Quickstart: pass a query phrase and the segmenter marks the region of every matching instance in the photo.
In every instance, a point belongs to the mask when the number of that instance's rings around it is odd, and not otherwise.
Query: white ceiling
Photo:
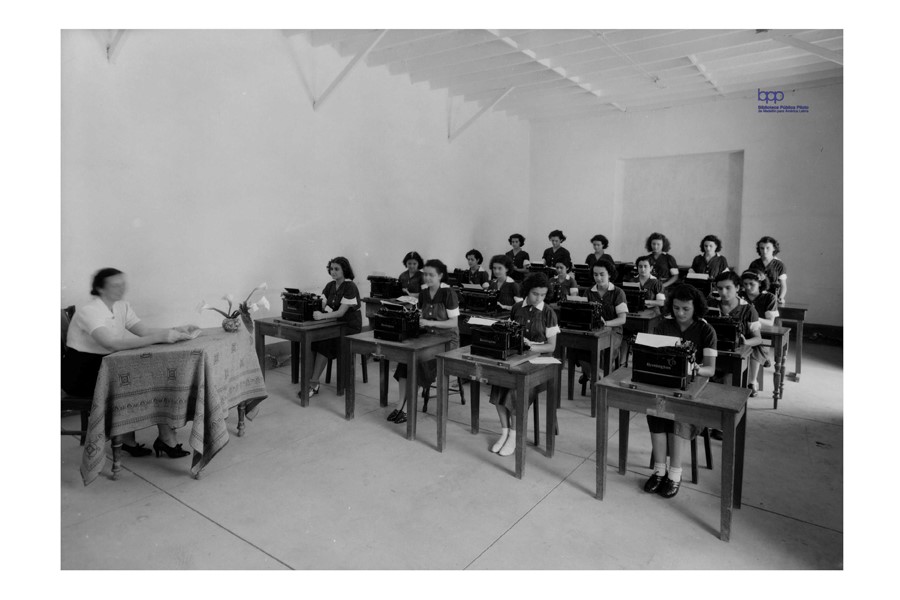
[[[541,119],[590,117],[626,111],[650,110],[735,96],[755,95],[758,89],[795,89],[843,82],[843,30],[594,30],[304,30],[314,48],[329,45],[351,61],[362,60],[369,66],[386,65],[392,74],[406,74],[413,83],[426,82],[434,89],[446,89],[452,98],[478,103],[482,110],[503,111],[518,118]]]

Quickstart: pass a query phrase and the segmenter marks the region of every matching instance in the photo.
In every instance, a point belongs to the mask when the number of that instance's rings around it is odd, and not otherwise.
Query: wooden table
[[[256,350],[261,371],[265,377],[265,337],[270,336],[290,340],[291,344],[291,382],[295,384],[301,381],[301,406],[306,407],[309,403],[309,392],[308,379],[313,369],[313,353],[311,347],[311,342],[341,337],[346,332],[345,324],[339,321],[332,320],[297,322],[284,320],[277,318],[266,318],[255,321],[255,336]],[[343,351],[338,357],[336,390],[338,395],[344,394],[344,374],[346,370]]]
[[[480,401],[480,385],[484,383],[516,390],[515,420],[516,426],[515,476],[521,480],[524,471],[527,431],[528,399],[531,391],[546,383],[547,389],[545,437],[547,457],[553,457],[555,445],[555,420],[559,394],[560,364],[535,364],[527,362],[512,366],[503,361],[479,357],[471,358],[471,346],[466,346],[437,355],[438,410],[437,415],[437,450],[443,451],[446,435],[448,404],[449,377],[453,375],[471,381],[471,432],[476,435],[479,431]],[[536,423],[536,433],[539,428]]]
[[[784,377],[795,382],[799,382],[801,371],[803,339],[803,331],[805,315],[809,307],[807,304],[795,304],[790,303],[778,306],[779,317],[775,319],[775,325],[780,327],[784,323],[793,323],[796,327],[796,340],[797,346],[795,360],[795,372],[784,374]]]
[[[243,436],[245,412],[251,420],[260,402],[268,396],[253,349],[253,338],[243,327],[234,333],[218,328],[203,329],[196,339],[169,344],[161,344],[111,353],[103,358],[97,379],[82,459],[81,472],[84,484],[88,486],[100,473],[106,460],[105,445],[108,439],[156,425],[168,425],[177,429],[192,422],[189,444],[193,452],[190,472],[199,479],[201,471],[227,443],[229,438],[225,419],[232,408],[238,408],[238,436]],[[121,468],[121,443],[113,441],[112,479],[117,479]]]
[[[746,387],[747,383],[746,379],[749,363],[749,358],[752,353],[752,347],[741,344],[735,351],[717,350],[716,369],[722,371],[731,376],[731,385],[737,387]]]
[[[722,454],[720,538],[724,541],[730,540],[732,509],[741,507],[742,484],[747,411],[748,389],[708,382],[696,398],[678,397],[678,390],[631,382],[632,368],[622,367],[599,382],[599,412],[596,422],[596,499],[603,500],[605,491],[608,436],[608,408],[619,408],[619,474],[625,475],[627,462],[630,410],[705,427],[721,429],[723,433]]]
[[[375,338],[374,331],[368,331],[346,337],[345,362],[348,366],[345,405],[345,419],[354,419],[355,403],[355,364],[353,358],[355,354],[372,354],[379,359],[380,369],[380,406],[387,406],[389,382],[389,362],[394,361],[407,364],[407,409],[407,440],[416,440],[416,429],[418,396],[416,363],[433,359],[440,353],[447,350],[452,340],[446,336],[427,334],[401,342],[388,341]]]
[[[628,367],[630,348],[629,337],[638,333],[653,333],[662,316],[656,308],[650,308],[637,313],[627,313],[626,322],[623,328],[623,353],[625,357],[624,364]]]
[[[761,335],[765,341],[769,341],[774,348],[774,369],[773,392],[774,409],[777,409],[778,400],[783,397],[785,360],[788,352],[790,328],[778,326],[769,326],[763,325],[761,328]]]
[[[566,354],[568,349],[585,350],[590,351],[591,413],[592,418],[596,416],[596,389],[594,383],[599,379],[600,357],[602,352],[611,348],[612,328],[606,327],[598,330],[585,331],[561,328],[560,332],[557,336],[556,347],[564,363],[568,365],[567,387],[568,399],[572,400],[574,396],[575,366],[574,356]],[[604,374],[610,372],[611,356],[606,352],[603,363]]]

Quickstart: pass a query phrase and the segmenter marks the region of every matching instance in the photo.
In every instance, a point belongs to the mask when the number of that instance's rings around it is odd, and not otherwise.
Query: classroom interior
[[[198,481],[188,477],[189,459],[125,458],[123,478],[82,485],[78,438],[61,436],[61,568],[80,569],[843,569],[844,560],[842,281],[843,227],[843,83],[834,81],[791,87],[791,103],[810,106],[806,114],[761,114],[755,92],[645,111],[620,111],[600,117],[526,119],[489,109],[450,141],[447,134],[478,110],[388,67],[359,64],[317,108],[312,103],[348,62],[335,47],[275,30],[142,30],[125,32],[110,61],[100,31],[61,31],[61,307],[87,302],[91,275],[100,267],[117,267],[128,275],[128,302],[151,327],[188,323],[217,328],[222,319],[194,307],[268,283],[272,317],[280,313],[279,291],[288,286],[319,293],[329,279],[325,263],[334,256],[348,257],[364,297],[369,274],[398,275],[408,250],[462,268],[470,247],[489,255],[506,252],[510,233],[522,233],[533,258],[548,246],[548,231],[561,229],[575,261],[591,252],[590,237],[605,234],[614,259],[629,261],[644,253],[643,242],[653,230],[667,234],[679,264],[690,264],[705,233],[719,234],[729,263],[742,270],[755,258],[755,241],[765,234],[778,239],[789,276],[788,302],[809,305],[801,382],[788,382],[777,410],[772,409],[772,371],[767,369],[764,389],[749,405],[743,508],[735,512],[730,542],[718,540],[720,443],[713,442],[714,466],[670,501],[643,493],[651,445],[643,417],[633,416],[627,474],[619,476],[611,450],[605,500],[594,499],[594,425],[587,396],[561,400],[556,455],[548,460],[540,447],[528,446],[524,479],[512,477],[512,461],[488,451],[498,432],[493,408],[483,400],[480,435],[468,433],[468,407],[451,395],[447,449],[435,452],[434,407],[420,416],[418,440],[408,442],[378,402],[377,369],[369,368],[369,383],[357,382],[357,417],[347,422],[333,382],[301,409],[286,366],[267,371],[267,397],[243,438],[234,437]],[[618,416],[610,414],[610,449],[617,445]],[[152,442],[153,433],[138,432],[138,441]]]

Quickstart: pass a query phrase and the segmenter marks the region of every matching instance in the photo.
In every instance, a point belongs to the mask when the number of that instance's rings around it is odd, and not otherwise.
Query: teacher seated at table
[[[62,387],[67,393],[77,396],[93,396],[97,378],[104,356],[117,351],[143,347],[160,343],[172,343],[190,338],[196,326],[188,325],[175,328],[150,328],[140,321],[128,302],[122,300],[126,290],[126,282],[124,274],[116,268],[105,268],[98,271],[93,278],[91,293],[95,298],[86,304],[77,308],[67,333],[66,350],[62,365]],[[164,453],[171,458],[187,456],[190,452],[182,449],[182,444],[177,444],[174,430],[168,425],[158,424],[158,437],[152,446],[157,455]],[[136,442],[134,431],[117,437],[114,442],[122,442],[122,448],[130,454],[137,457],[151,454],[151,450]]]

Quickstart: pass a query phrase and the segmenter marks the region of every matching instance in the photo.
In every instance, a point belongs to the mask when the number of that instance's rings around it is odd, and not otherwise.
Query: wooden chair
[[[448,394],[459,394],[462,406],[466,404],[464,389],[462,380],[457,378],[457,387],[449,386]],[[436,388],[436,382],[434,382],[428,387],[423,387],[423,394],[422,392],[423,401],[422,412],[427,413],[428,404],[430,397],[430,392],[432,388]]]
[[[84,445],[88,428],[88,421],[93,398],[89,397],[71,396],[61,389],[61,409],[62,413],[78,411],[80,413],[81,421],[81,430],[73,430],[61,429],[61,435],[80,435],[80,445]],[[61,358],[65,358],[67,334],[68,328],[75,311],[74,305],[61,310]]]
[[[368,355],[364,354],[360,354],[360,358],[363,381],[364,383],[368,383],[368,375],[367,371]],[[330,385],[331,379],[332,369],[332,365],[333,361],[329,360],[327,363],[325,375],[325,383]]]

